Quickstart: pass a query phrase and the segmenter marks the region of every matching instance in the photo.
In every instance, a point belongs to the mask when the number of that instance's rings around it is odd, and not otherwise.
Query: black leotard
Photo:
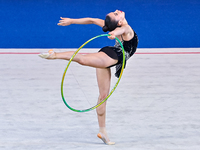
[[[110,57],[114,59],[117,59],[118,61],[118,63],[114,65],[108,67],[116,66],[116,71],[115,76],[119,78],[120,73],[122,68],[123,60],[123,54],[122,49],[118,41],[116,39],[116,42],[114,46],[114,47],[109,46],[103,47],[100,51],[104,52],[105,53]],[[134,37],[130,40],[128,41],[124,41],[122,37],[122,39],[121,44],[122,42],[125,52],[125,64],[126,66],[126,61],[134,54],[137,48],[138,42],[138,37],[136,33],[134,31]],[[125,66],[124,67],[125,69]]]
[[[126,66],[126,62],[136,51],[138,43],[138,37],[136,33],[134,31],[134,36],[131,40],[127,41],[124,41],[122,37],[122,41],[121,41],[123,45],[125,52],[125,64]],[[123,61],[123,56],[122,49],[118,41],[116,41],[116,45],[115,43],[114,47],[118,48],[117,54],[119,59],[118,58],[118,63],[116,65],[116,71],[115,76],[118,77],[119,77],[122,67]],[[124,67],[125,69],[125,66]]]

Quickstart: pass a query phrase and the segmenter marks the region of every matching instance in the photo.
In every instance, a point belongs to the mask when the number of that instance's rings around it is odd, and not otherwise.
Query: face
[[[110,18],[114,19],[112,20],[120,21],[124,19],[125,17],[125,13],[123,11],[117,10],[114,12],[112,12],[108,14]]]

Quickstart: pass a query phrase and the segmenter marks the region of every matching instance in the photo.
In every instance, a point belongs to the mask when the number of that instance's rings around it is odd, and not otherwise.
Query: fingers
[[[116,38],[109,36],[108,38],[112,40]]]
[[[115,39],[115,36],[108,36],[108,38],[112,40]]]
[[[63,23],[57,23],[57,25],[62,26],[67,26],[67,24]]]
[[[66,18],[60,17],[60,19],[65,20],[63,19],[68,19],[70,18]]]
[[[112,40],[115,39],[115,35],[114,34],[110,32],[110,33],[107,34],[111,35],[107,37]]]
[[[57,22],[57,25],[64,26],[65,26],[65,20],[63,20],[67,18],[60,17],[61,21],[60,19],[58,24]]]
[[[65,22],[65,20],[59,20],[60,23]]]
[[[68,19],[66,18],[60,17],[61,20]]]

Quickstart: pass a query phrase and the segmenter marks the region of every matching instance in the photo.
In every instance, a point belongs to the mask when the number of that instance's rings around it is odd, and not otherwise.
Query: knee
[[[86,60],[84,56],[83,56],[78,59],[78,63],[81,65],[85,65],[83,66],[87,65],[87,58]]]
[[[103,116],[104,115],[106,111],[106,107],[105,102],[103,104],[99,106],[96,110],[98,116]]]
[[[86,65],[85,64],[84,58],[83,60],[82,58],[78,60],[78,63],[82,65]]]

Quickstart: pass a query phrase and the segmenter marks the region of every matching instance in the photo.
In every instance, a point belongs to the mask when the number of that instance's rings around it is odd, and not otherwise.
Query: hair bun
[[[108,30],[108,27],[107,26],[103,26],[102,30],[105,32],[109,31]]]

